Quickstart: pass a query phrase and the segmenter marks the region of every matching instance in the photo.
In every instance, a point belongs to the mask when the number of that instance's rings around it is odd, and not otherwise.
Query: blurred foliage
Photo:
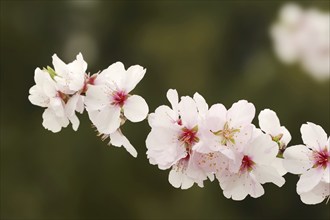
[[[285,126],[290,130],[293,137],[291,144],[301,143],[300,126],[307,121],[321,125],[329,135],[329,81],[318,83],[296,66],[286,66],[275,57],[269,35],[269,27],[275,20],[283,1],[113,1],[1,1],[1,210],[1,219],[330,219],[329,206],[324,203],[314,206],[303,205],[295,189],[298,176],[286,174],[286,183],[281,189],[269,183],[265,185],[265,195],[257,199],[246,198],[242,203],[226,199],[216,182],[207,182],[205,188],[194,187],[188,190],[177,190],[168,183],[168,171],[161,171],[155,166],[150,165],[146,157],[145,139],[150,129],[146,122],[124,125],[124,132],[139,152],[138,158],[134,159],[122,148],[109,147],[97,137],[91,126],[86,113],[80,116],[81,124],[78,133],[69,128],[65,129],[56,135],[42,128],[42,109],[29,103],[27,98],[29,89],[33,84],[34,68],[51,65],[51,57],[55,52],[66,62],[71,62],[78,52],[82,52],[89,65],[88,70],[94,73],[117,61],[121,61],[127,66],[139,64],[147,68],[147,75],[133,92],[144,96],[153,112],[158,105],[167,103],[165,95],[168,88],[176,88],[180,95],[192,95],[196,91],[203,95],[210,105],[219,102],[228,107],[239,99],[247,99],[255,104],[258,112],[266,107],[275,110]],[[329,1],[302,1],[301,5],[314,6],[329,12]]]

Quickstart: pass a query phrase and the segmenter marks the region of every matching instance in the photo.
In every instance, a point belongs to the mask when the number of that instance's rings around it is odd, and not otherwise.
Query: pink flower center
[[[181,130],[182,132],[179,137],[179,140],[183,143],[184,143],[186,148],[189,149],[190,149],[192,145],[193,145],[199,141],[199,138],[197,136],[198,129],[199,128],[195,127],[191,129],[189,129],[185,127]]]
[[[248,171],[249,172],[253,170],[253,167],[255,163],[253,161],[249,156],[245,155],[243,156],[245,157],[243,157],[240,169],[241,173],[242,172]]]
[[[123,106],[125,103],[128,97],[128,94],[124,93],[126,92],[121,91],[117,91],[113,93],[113,97],[112,104],[118,106],[123,107]]]
[[[314,151],[313,153],[314,163],[314,167],[323,167],[325,169],[328,165],[329,167],[330,161],[330,156],[326,148],[324,150],[320,151]]]

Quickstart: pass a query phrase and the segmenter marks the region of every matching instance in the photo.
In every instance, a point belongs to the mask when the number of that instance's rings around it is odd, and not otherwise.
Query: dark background
[[[205,188],[195,186],[188,190],[175,189],[168,182],[168,171],[161,171],[155,166],[150,165],[146,157],[145,139],[150,129],[146,121],[137,124],[125,123],[124,132],[139,153],[138,158],[134,159],[122,148],[109,147],[96,136],[96,132],[92,129],[86,113],[78,116],[82,121],[77,133],[69,127],[56,134],[46,130],[41,126],[43,109],[33,105],[27,100],[29,88],[34,85],[34,68],[51,65],[51,56],[55,53],[66,62],[71,62],[80,51],[88,63],[88,72],[95,73],[120,60],[127,66],[139,64],[147,68],[147,74],[134,91],[145,98],[152,113],[158,105],[167,104],[166,91],[170,88],[176,88],[180,95],[192,95],[197,91],[204,96],[210,105],[221,101],[227,108],[240,99],[247,99],[255,104],[258,113],[265,108],[270,108],[277,112],[282,124],[288,128],[293,137],[290,145],[302,143],[299,130],[302,123],[309,121],[321,125],[329,135],[329,81],[317,82],[296,65],[288,66],[280,62],[274,54],[269,33],[270,26],[276,20],[280,7],[286,2],[280,1],[148,1],[137,2],[103,1],[99,2],[57,1],[1,1],[1,210],[1,219],[173,219],[330,219],[329,205],[323,203],[313,206],[304,205],[296,193],[297,176],[286,174],[286,184],[281,188],[271,184],[264,185],[266,194],[258,199],[247,198],[239,203],[225,198],[217,182],[207,182]],[[299,4],[308,7],[312,6],[329,12],[329,1],[304,1]]]

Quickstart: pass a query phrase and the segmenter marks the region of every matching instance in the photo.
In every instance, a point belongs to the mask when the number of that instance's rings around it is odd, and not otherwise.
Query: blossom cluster
[[[132,122],[139,122],[143,120],[147,117],[149,109],[147,104],[141,96],[135,95],[131,95],[130,93],[145,75],[146,69],[138,65],[132,66],[125,70],[124,66],[121,62],[117,62],[111,65],[106,69],[98,73],[91,75],[86,73],[87,68],[87,64],[84,60],[82,54],[79,53],[73,63],[65,64],[55,53],[52,58],[54,69],[48,66],[42,69],[36,67],[34,79],[36,84],[29,91],[29,99],[32,104],[45,108],[43,115],[43,126],[47,129],[53,132],[59,132],[63,127],[67,127],[71,121],[73,130],[77,130],[80,122],[75,112],[83,113],[86,108],[90,119],[97,130],[104,140],[110,136],[110,144],[118,147],[123,146],[131,154],[135,157],[138,155],[135,149],[121,131],[121,127],[127,119]]]
[[[149,115],[148,119],[151,130],[146,140],[147,156],[151,164],[156,165],[162,170],[171,169],[168,180],[173,187],[184,189],[188,189],[195,183],[202,188],[206,179],[212,180],[217,179],[225,197],[235,200],[242,200],[248,195],[254,198],[261,197],[265,193],[262,184],[270,182],[280,187],[286,182],[283,176],[287,171],[297,174],[304,173],[299,181],[297,190],[303,202],[310,204],[314,204],[322,201],[329,196],[329,138],[327,143],[325,132],[320,127],[310,123],[302,126],[316,126],[317,130],[313,132],[309,130],[307,135],[309,142],[304,141],[308,147],[299,146],[286,149],[291,139],[290,133],[280,122],[275,112],[269,109],[262,110],[258,116],[260,129],[252,124],[256,111],[253,104],[245,100],[241,100],[235,103],[228,109],[220,103],[209,106],[203,97],[196,92],[193,97],[183,96],[180,100],[176,90],[170,89],[167,93],[167,98],[172,107],[162,105]],[[316,172],[318,172],[318,179],[313,178]],[[307,181],[314,181],[312,185]]]
[[[330,44],[329,40],[330,36],[330,16],[329,12],[326,13],[314,8],[304,9],[298,5],[291,3],[283,6],[280,12],[278,21],[271,27],[271,35],[273,40],[275,52],[282,61],[289,64],[295,63],[299,63],[306,71],[308,73],[318,80],[328,79],[330,75],[330,68],[329,64],[330,56]]]
[[[80,53],[73,62],[66,64],[54,54],[52,58],[54,68],[36,68],[34,79],[36,84],[29,90],[29,99],[32,104],[45,108],[42,123],[45,128],[55,133],[66,127],[71,123],[73,130],[77,131],[80,121],[75,112],[82,113],[86,110],[93,125],[97,130],[102,139],[110,138],[109,144],[118,147],[123,146],[132,156],[137,157],[137,151],[123,134],[121,128],[126,121],[139,122],[148,117],[148,121],[151,128],[146,140],[147,156],[151,165],[156,165],[162,170],[170,169],[168,180],[173,187],[187,189],[196,184],[202,188],[205,180],[218,181],[225,197],[235,200],[242,200],[249,195],[254,198],[261,197],[264,193],[263,183],[272,183],[280,187],[285,183],[284,175],[288,172],[300,175],[297,185],[297,192],[303,202],[307,204],[317,204],[330,197],[330,140],[323,128],[310,122],[301,126],[301,132],[304,145],[287,146],[291,140],[290,132],[285,127],[281,125],[276,113],[269,109],[262,110],[258,116],[259,126],[257,127],[252,123],[256,113],[255,105],[245,100],[241,100],[235,103],[228,109],[220,103],[209,106],[204,98],[196,92],[193,97],[185,96],[180,97],[175,89],[168,90],[167,98],[171,106],[161,105],[152,113],[148,115],[149,109],[145,100],[141,96],[130,94],[146,74],[146,69],[138,65],[132,66],[126,70],[122,62],[116,62],[105,69],[92,75],[87,72],[87,64]]]

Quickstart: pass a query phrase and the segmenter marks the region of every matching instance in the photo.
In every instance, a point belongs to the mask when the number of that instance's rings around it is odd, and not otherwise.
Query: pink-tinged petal
[[[235,144],[234,144],[230,142],[228,143],[229,145],[230,146],[238,152],[242,152],[245,146],[251,141],[253,134],[254,129],[254,125],[250,124],[241,128],[239,132],[234,133],[234,136]]]
[[[325,168],[324,173],[322,178],[322,182],[323,181],[327,183],[330,183],[330,170],[329,165]]]
[[[245,189],[251,197],[256,198],[261,197],[264,193],[264,189],[261,184],[257,181],[255,176],[251,173],[250,173],[246,179],[246,180],[243,186],[244,186]]]
[[[100,133],[109,134],[110,134],[116,131],[120,126],[121,119],[120,118],[120,108],[114,107],[112,108],[105,108],[99,111],[93,122],[96,127]]]
[[[177,123],[178,119],[178,115],[170,108],[168,106],[162,105],[157,108],[154,113],[149,114],[148,121],[150,127],[169,127],[174,125],[172,124],[176,124],[179,126]]]
[[[265,109],[261,111],[258,117],[259,123],[260,128],[266,133],[271,135],[274,136],[278,135],[280,131],[280,122],[275,112],[269,109]]]
[[[278,152],[278,147],[276,143],[272,141],[270,136],[264,134],[259,136],[253,140],[248,144],[244,150],[244,154],[249,156],[252,160],[253,161],[258,164],[262,164],[267,165],[272,163],[276,157],[276,156]]]
[[[234,157],[236,157],[232,160],[229,160],[229,164],[228,164],[229,166],[228,167],[230,172],[234,173],[238,173],[241,166],[241,162],[244,156],[242,153],[240,153],[234,152]]]
[[[313,166],[313,162],[310,159],[312,153],[313,152],[306,147],[307,146],[301,145],[295,145],[297,146],[292,146],[286,149],[283,155],[284,156],[283,165],[286,170],[291,173],[296,174],[301,174]]]
[[[87,111],[93,111],[102,109],[106,106],[110,105],[110,101],[106,93],[105,92],[105,87],[103,86],[89,86],[89,87],[86,93],[85,102],[86,107]]]
[[[133,96],[129,96],[124,106],[123,105],[124,113],[125,117],[132,122],[139,122],[143,120],[147,117],[149,109],[147,104],[144,99],[140,96],[136,95],[131,95]]]
[[[194,180],[200,187],[204,187],[203,181],[206,180],[207,180],[207,176],[205,172],[200,168],[198,158],[199,160],[200,156],[199,153],[193,152],[190,156],[186,172],[186,175],[190,178]]]
[[[46,108],[42,116],[43,120],[43,121],[42,125],[47,129],[55,133],[60,131],[62,127],[66,127],[69,123],[68,119],[65,117],[57,117],[54,111],[48,108]]]
[[[210,178],[210,174],[214,174],[216,173],[220,174],[220,173],[225,171],[228,167],[228,158],[226,157],[222,154],[218,152],[215,152],[211,153],[203,154],[199,153],[195,153],[195,158],[194,158],[200,169],[202,169]],[[211,175],[211,179],[213,179],[215,175]]]
[[[251,123],[255,115],[255,108],[253,104],[248,102],[245,100],[240,100],[232,105],[232,107],[228,110],[227,115],[227,119],[229,122],[230,126],[237,128],[238,127],[249,124]]]
[[[117,62],[111,65],[106,69],[101,72],[94,81],[95,85],[109,84],[115,89],[123,89],[122,80],[126,71],[124,66],[121,62]]]
[[[320,203],[330,195],[330,185],[329,183],[321,182],[310,191],[305,193],[300,194],[300,197],[303,203],[310,205],[314,205]]]
[[[246,178],[247,178],[246,174],[240,175],[236,174],[232,174],[228,172],[224,172],[218,179],[221,187],[223,189],[223,193],[226,198],[232,198],[233,200],[240,201],[244,199],[248,194],[245,187]]]
[[[183,97],[182,97],[180,102],[179,105],[179,110],[182,122],[182,124],[186,127],[190,129],[196,126],[197,124],[198,116],[197,107],[195,102],[191,97],[185,96]]]
[[[178,94],[177,90],[173,89],[169,89],[167,92],[166,96],[171,105],[174,112],[178,112],[178,105],[179,101],[178,98]]]
[[[136,149],[132,146],[128,139],[122,134],[120,130],[118,130],[113,133],[110,134],[110,143],[114,146],[119,147],[123,146],[133,157],[137,157],[137,153]]]
[[[253,171],[252,171],[255,175],[259,183],[260,182],[262,184],[270,182],[280,187],[285,183],[285,179],[278,173],[276,169],[270,166],[257,165]]]
[[[232,149],[226,146],[220,146],[218,149],[219,153],[220,152],[227,157],[227,158],[236,162],[236,155]]]
[[[178,130],[174,129],[170,127],[154,127],[149,134],[147,139],[146,140],[146,147],[149,149],[163,149],[162,145],[173,145],[173,148],[177,148],[178,142]]]
[[[301,132],[303,141],[306,145],[314,150],[320,151],[321,150],[327,145],[327,138],[328,138],[326,133],[321,126],[315,124],[310,122],[306,123],[308,124],[303,124],[301,127]]]
[[[199,112],[199,114],[204,115],[207,113],[208,109],[208,105],[205,100],[200,94],[196,92],[193,97],[194,101],[196,102],[197,108]]]
[[[194,182],[193,180],[188,177],[187,176],[184,169],[180,167],[174,166],[171,171],[170,170],[168,181],[169,179],[170,184],[176,188],[187,189],[193,186]]]
[[[142,79],[144,76],[146,72],[146,68],[145,70],[142,66],[136,65],[129,67],[124,75],[123,79],[122,77],[121,88],[123,89],[128,93],[133,90],[136,86]]]
[[[320,182],[323,175],[323,169],[321,168],[311,168],[311,169],[301,175],[299,180],[297,183],[297,192],[298,194],[305,193],[311,190]]]
[[[224,125],[226,122],[226,117],[227,111],[224,105],[220,104],[215,104],[213,105],[212,105],[207,113],[206,118],[206,122],[205,120],[206,126],[207,128],[212,131],[215,132],[223,129]]]
[[[178,145],[177,134],[178,132],[174,129],[162,127],[157,127],[152,129],[147,138],[146,141],[147,152],[148,158],[156,164],[163,168],[165,167],[169,168],[171,166],[177,161],[182,158],[186,156],[186,152],[185,148]]]

